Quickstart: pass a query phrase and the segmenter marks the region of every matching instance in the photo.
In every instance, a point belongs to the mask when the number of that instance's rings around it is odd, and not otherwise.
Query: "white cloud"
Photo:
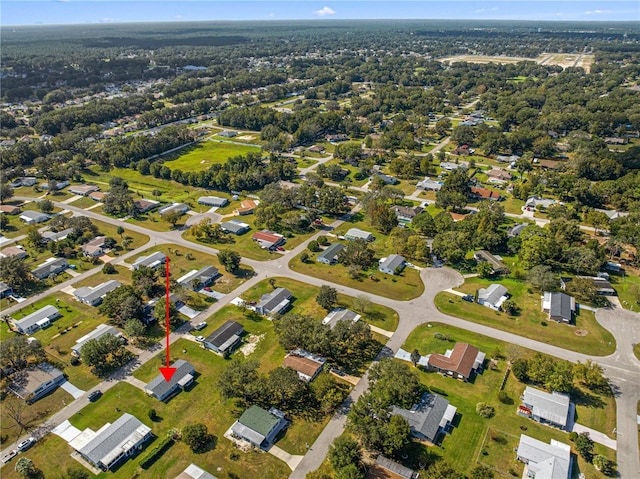
[[[326,6],[322,8],[322,9],[314,11],[313,13],[318,16],[321,16],[332,15],[336,13],[334,10],[327,6]]]
[[[108,17],[105,17],[100,20],[101,23],[111,23],[116,22],[116,19]]]
[[[183,15],[179,14],[177,16],[176,14],[174,18],[178,20],[179,20],[183,19]]]
[[[600,14],[604,14],[611,13],[611,10],[604,10],[596,9],[598,10],[594,10],[586,11],[585,14],[588,15],[596,14],[596,15]]]

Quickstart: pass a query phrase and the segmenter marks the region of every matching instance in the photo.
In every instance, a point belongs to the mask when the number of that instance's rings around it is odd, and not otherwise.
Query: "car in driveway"
[[[465,294],[467,295],[462,296],[462,299],[465,301],[474,303],[474,296],[469,294]]]
[[[194,326],[194,327],[195,330],[199,331],[203,329],[207,326],[207,323],[205,322],[201,322]]]
[[[18,455],[18,451],[16,450],[12,450],[6,454],[2,456],[1,461],[4,464],[8,463],[11,460]]]
[[[100,398],[102,394],[103,393],[99,390],[98,390],[91,392],[87,397],[87,398],[90,402],[94,402]]]
[[[204,336],[196,336],[195,340],[198,342],[204,342],[205,338]]]
[[[31,447],[35,442],[35,440],[32,436],[20,442],[17,446],[18,451],[25,451]]]

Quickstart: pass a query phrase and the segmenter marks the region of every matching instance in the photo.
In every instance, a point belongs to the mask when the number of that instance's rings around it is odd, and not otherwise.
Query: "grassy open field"
[[[183,149],[171,156],[167,156],[163,164],[172,169],[178,169],[184,172],[201,171],[208,169],[212,165],[226,162],[228,158],[241,155],[245,155],[250,152],[260,152],[260,148],[211,139],[202,141],[189,147]]]
[[[522,466],[517,463],[511,445],[523,433],[546,442],[552,438],[571,445],[567,433],[539,424],[516,413],[519,398],[526,386],[510,374],[504,388],[514,404],[502,404],[497,397],[507,366],[506,359],[498,359],[495,369],[488,368],[469,382],[458,381],[434,372],[419,371],[420,380],[434,392],[442,395],[453,405],[457,407],[460,417],[451,435],[446,436],[441,447],[428,449],[430,453],[442,456],[458,469],[467,473],[479,462],[497,469],[501,477],[509,477],[509,469],[514,469],[521,476]],[[490,355],[498,348],[503,354],[510,346],[498,340],[437,323],[420,325],[408,338],[403,348],[410,351],[416,348],[423,354],[435,352],[442,354],[457,342],[469,342]],[[610,432],[615,425],[615,400],[611,397],[590,394],[594,395],[589,403],[578,403],[578,416],[580,423],[604,432]],[[497,414],[491,419],[483,419],[474,411],[478,402],[486,402],[495,408]],[[593,466],[578,457],[578,469],[591,479],[605,477],[597,472]],[[615,452],[596,444],[597,451],[614,460]],[[520,350],[522,357],[531,356],[535,352],[528,350]],[[498,435],[504,435],[507,440],[505,445],[501,439],[494,439]],[[449,340],[438,339],[435,333],[441,334]]]
[[[628,268],[624,276],[616,275],[611,274],[610,280],[617,293],[623,307],[632,311],[640,312],[640,272],[636,269],[632,269]]]
[[[461,297],[445,292],[439,293],[434,302],[441,312],[467,320],[475,322],[550,344],[591,355],[602,356],[615,352],[615,340],[611,334],[596,321],[593,311],[581,310],[575,318],[575,326],[557,323],[548,319],[546,314],[541,311],[541,296],[537,293],[529,293],[527,285],[523,282],[512,279],[503,279],[498,282],[505,286],[520,309],[519,315],[510,316],[506,313],[496,311],[481,305],[464,301]],[[493,281],[470,277],[458,290],[468,294],[474,295],[478,289],[489,285]],[[576,331],[586,332],[586,335],[577,335]]]

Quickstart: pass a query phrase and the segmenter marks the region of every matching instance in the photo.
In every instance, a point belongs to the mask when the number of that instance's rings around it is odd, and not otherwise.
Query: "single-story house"
[[[189,210],[189,206],[183,203],[173,203],[164,207],[163,207],[158,210],[159,215],[162,216],[172,213],[177,212],[181,215],[185,214]]]
[[[10,296],[14,294],[12,287],[7,284],[8,283],[2,282],[0,280],[0,299],[3,298]]]
[[[283,235],[265,230],[253,233],[252,239],[257,242],[262,249],[266,249],[271,250],[280,246],[285,243],[285,239]]]
[[[413,219],[416,216],[424,210],[424,208],[417,206],[413,207],[401,206],[394,206],[390,209],[395,213],[397,220],[401,223],[411,223]]]
[[[334,243],[329,246],[317,256],[317,261],[321,263],[326,264],[332,265],[336,263],[338,259],[338,254],[346,247],[340,243]]]
[[[387,473],[383,476],[376,474],[372,477],[383,477],[391,479],[419,479],[419,474],[409,468],[389,459],[382,455],[378,455],[375,465],[371,468],[381,468]]]
[[[428,393],[424,393],[419,403],[415,405],[409,410],[396,406],[392,406],[391,411],[391,415],[399,415],[407,419],[410,425],[412,435],[417,438],[435,444],[440,434],[447,431],[456,414],[457,408],[449,404],[447,400],[436,394],[432,394]]]
[[[21,247],[15,246],[10,246],[5,248],[0,251],[0,257],[17,257],[18,259],[22,259],[26,258],[27,254]]]
[[[430,179],[429,177],[425,177],[422,181],[418,182],[416,186],[417,189],[421,189],[425,191],[438,191],[442,188],[443,184],[434,180]]]
[[[526,200],[524,208],[528,210],[533,211],[540,208],[547,208],[552,205],[558,203],[555,199],[546,199],[536,196],[531,196]]]
[[[518,414],[531,418],[541,423],[551,425],[565,430],[572,421],[572,409],[569,395],[554,391],[550,393],[528,386],[527,385],[521,399],[522,403],[518,409]]]
[[[42,280],[46,278],[52,277],[66,270],[69,266],[67,260],[64,258],[50,258],[40,265],[31,271],[32,275],[39,280]]]
[[[478,298],[477,303],[498,311],[504,301],[508,299],[508,295],[507,288],[502,285],[493,283],[487,288],[480,288],[478,291]]]
[[[597,289],[599,295],[611,296],[615,296],[617,293],[611,284],[606,278],[600,277],[576,276],[578,278],[582,278],[591,279]]]
[[[162,252],[159,251],[147,256],[143,256],[137,259],[132,265],[133,269],[135,270],[142,266],[146,266],[154,269],[166,262],[166,255]]]
[[[557,322],[570,323],[572,319],[572,316],[575,311],[575,300],[573,297],[561,292],[551,292],[545,291],[543,296],[542,307],[543,312],[548,313],[549,319]]]
[[[214,476],[198,466],[194,464],[190,464],[183,472],[178,475],[175,479],[218,479]]]
[[[454,163],[450,162],[443,162],[445,161],[441,162],[439,166],[443,169],[447,171],[451,171],[455,170],[459,168],[468,168],[468,164],[465,162]]]
[[[250,230],[250,225],[241,221],[233,219],[222,223],[220,225],[223,231],[237,235],[241,235],[245,233]]]
[[[22,178],[18,178],[14,183],[18,186],[12,186],[14,187],[26,186],[24,187],[34,186],[37,182],[37,178],[35,177],[20,177]]]
[[[318,153],[322,153],[325,151],[325,147],[321,145],[314,145],[306,149],[310,152]]]
[[[77,195],[87,196],[90,194],[99,190],[99,187],[95,185],[74,185],[68,188],[68,190],[71,193]]]
[[[603,209],[595,208],[595,211],[601,212],[607,215],[607,217],[611,220],[617,219],[619,218],[628,216],[630,214],[627,212],[625,212],[614,210]]]
[[[263,315],[272,316],[276,314],[281,314],[289,308],[293,295],[289,290],[280,287],[269,293],[263,295],[258,303],[255,307],[256,312]]]
[[[519,236],[524,229],[525,228],[531,225],[531,223],[520,223],[515,225],[508,230],[508,237],[515,237]]]
[[[49,220],[51,216],[47,214],[30,210],[28,210],[21,213],[19,218],[27,224],[31,225],[32,224],[36,224],[45,222]]]
[[[2,204],[4,205],[0,205],[0,213],[3,214],[15,215],[19,213],[21,211],[20,207],[14,205]]]
[[[105,236],[99,236],[86,243],[81,246],[81,250],[85,256],[90,257],[102,256],[105,252],[104,246]]]
[[[284,367],[289,367],[295,370],[302,381],[311,382],[321,372],[326,362],[326,359],[303,350],[296,350],[289,353],[285,358],[283,364]]]
[[[244,330],[242,325],[234,321],[227,321],[204,340],[203,345],[206,349],[210,349],[219,354],[223,355],[229,353],[240,343]]]
[[[498,201],[501,199],[501,195],[497,192],[487,189],[479,187],[472,187],[470,195],[473,199],[480,200]]]
[[[560,168],[562,164],[560,161],[544,159],[545,160],[540,160],[538,163],[541,168],[545,170],[556,170]]]
[[[503,183],[509,181],[511,181],[513,177],[511,173],[507,171],[500,168],[495,168],[486,172],[489,179],[488,181],[491,183]]]
[[[157,376],[144,387],[145,393],[161,401],[164,401],[179,391],[184,390],[193,384],[195,371],[194,367],[188,362],[180,358],[170,366],[176,368],[176,371],[168,382],[162,374]]]
[[[13,375],[13,382],[9,385],[9,389],[18,397],[29,403],[33,403],[46,395],[55,389],[66,380],[62,372],[48,363],[44,362],[37,366],[18,372]]]
[[[372,233],[356,228],[351,228],[345,233],[344,238],[350,240],[362,239],[369,242],[374,240],[374,237]]]
[[[60,190],[70,185],[70,183],[68,180],[65,180],[61,181],[55,182],[54,186],[56,191]],[[44,182],[39,185],[41,189],[48,190],[50,185],[46,182]]]
[[[469,214],[470,213],[464,214],[462,214],[453,212],[449,212],[449,214],[455,223],[456,222],[461,221],[465,219]]]
[[[551,439],[549,444],[525,435],[521,435],[517,450],[516,458],[525,464],[523,478],[552,479],[568,479],[572,477],[571,446],[567,444]]]
[[[398,274],[403,270],[406,265],[406,261],[404,257],[400,255],[396,254],[391,254],[386,258],[382,258],[379,263],[379,271],[384,273],[393,275]]]
[[[135,207],[139,213],[145,213],[159,207],[160,203],[155,200],[141,199],[137,199],[133,202]]]
[[[219,136],[227,138],[232,138],[238,135],[238,132],[230,130],[225,130],[216,134]]]
[[[20,319],[11,318],[11,322],[16,329],[21,333],[26,334],[30,334],[38,330],[49,326],[51,322],[60,317],[61,315],[55,306],[47,305]]]
[[[489,263],[492,268],[492,272],[498,274],[508,274],[509,270],[503,261],[488,251],[484,250],[480,250],[474,253],[474,258],[478,261],[485,261]]]
[[[394,185],[398,183],[399,181],[395,177],[378,172],[377,172],[369,179],[373,180],[377,178],[381,178],[385,185]]]
[[[235,210],[234,209],[234,214],[239,215],[247,215],[253,213],[256,207],[259,203],[258,201],[252,200],[244,200],[242,201],[241,202],[241,206]]]
[[[339,322],[348,320],[356,322],[361,318],[361,315],[354,312],[348,309],[342,308],[335,308],[323,318],[322,323],[324,325],[329,325],[332,329]]]
[[[183,286],[195,290],[212,284],[217,276],[219,276],[219,272],[217,268],[213,266],[206,266],[198,270],[193,270],[178,279],[177,282]]]
[[[202,205],[214,207],[221,207],[225,206],[229,203],[228,199],[212,196],[204,196],[198,198],[197,202]]]
[[[88,428],[69,443],[82,457],[94,466],[104,471],[108,471],[121,462],[132,456],[142,449],[144,443],[152,437],[151,429],[130,413],[125,413],[113,423],[107,423],[95,432]]]
[[[468,144],[458,145],[455,149],[453,149],[451,153],[455,155],[462,155],[467,156],[473,153],[475,151],[474,150],[470,148]],[[476,124],[475,121],[470,120],[466,120],[461,122],[460,125],[467,126],[472,126]]]
[[[78,300],[90,306],[97,306],[102,303],[103,299],[106,295],[108,293],[116,289],[122,285],[118,280],[109,280],[94,287],[81,287],[76,289],[73,294],[76,298]]]
[[[99,324],[94,330],[80,338],[76,342],[71,348],[72,354],[80,358],[82,349],[87,342],[91,340],[98,339],[108,334],[110,334],[116,337],[122,337],[122,333],[114,327],[106,324]]]
[[[468,381],[472,374],[481,370],[485,359],[485,353],[481,352],[477,348],[466,343],[457,343],[452,350],[447,350],[444,355],[434,353],[430,354],[427,361],[429,370],[437,371],[441,373],[464,381]]]
[[[497,155],[496,157],[496,161],[503,163],[512,163],[516,161],[521,157],[517,155]]]
[[[57,242],[65,239],[75,230],[72,228],[69,228],[56,232],[50,230],[42,233],[42,240],[44,243],[53,242]]]
[[[331,135],[326,135],[326,140],[332,143],[346,141],[350,138],[345,134],[329,134]]]
[[[252,404],[231,427],[231,431],[234,436],[238,438],[246,441],[259,448],[267,449],[273,442],[280,431],[287,427],[288,423],[284,413],[274,408],[270,408],[269,411],[263,409]]]
[[[89,193],[87,196],[93,200],[98,202],[102,202],[108,193],[109,192],[105,192],[95,191],[96,192]]]

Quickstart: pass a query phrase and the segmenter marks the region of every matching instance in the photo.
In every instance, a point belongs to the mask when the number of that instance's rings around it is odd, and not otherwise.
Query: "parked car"
[[[285,251],[285,249],[283,247],[279,246],[276,248],[278,251]]]
[[[339,369],[334,367],[333,367],[329,370],[332,372],[342,377],[345,376],[345,373]]]
[[[204,336],[198,336],[194,339],[199,342],[204,342],[205,338]]]
[[[97,400],[101,397],[102,394],[100,390],[95,390],[97,391],[94,391],[87,396],[87,399],[91,402],[93,402]]]
[[[465,301],[470,302],[474,302],[474,297],[472,295],[469,294],[462,296],[462,298]]]
[[[205,322],[201,322],[194,326],[194,327],[195,330],[199,331],[203,329],[207,326],[207,323]]]
[[[202,289],[205,291],[210,292],[212,291],[211,287],[207,286]]]
[[[3,455],[1,459],[2,463],[6,464],[18,454],[18,451],[16,450],[11,450],[11,451],[4,455]]]
[[[20,442],[17,446],[18,451],[25,451],[31,447],[35,442],[35,440],[32,436]]]

